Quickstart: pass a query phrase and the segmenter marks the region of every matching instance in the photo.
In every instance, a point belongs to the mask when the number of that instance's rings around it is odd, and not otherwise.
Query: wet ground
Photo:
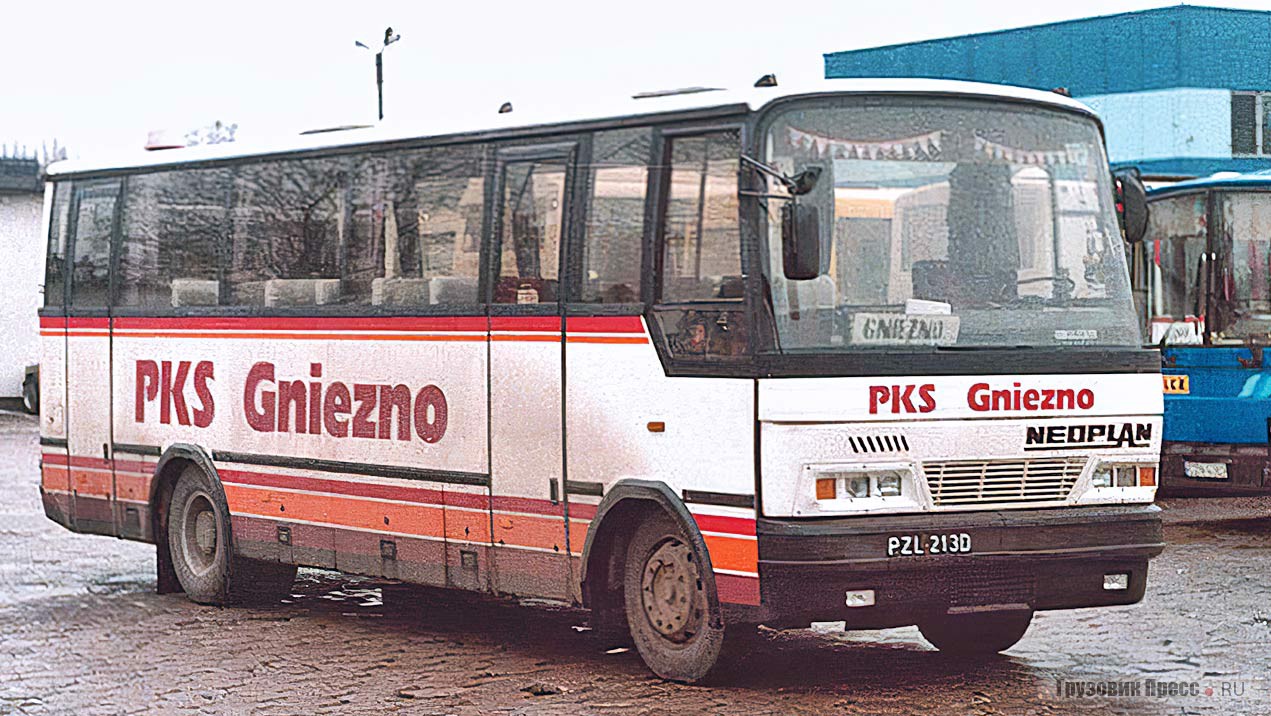
[[[303,570],[291,600],[273,607],[221,609],[194,605],[179,595],[154,594],[153,547],[106,538],[74,535],[44,519],[38,497],[36,422],[30,417],[0,414],[0,714],[253,713],[553,714],[804,713],[863,714],[1268,714],[1271,705],[1271,500],[1178,501],[1165,503],[1170,547],[1153,565],[1145,602],[1129,607],[1039,614],[1024,640],[1004,656],[974,661],[950,659],[928,647],[914,629],[845,634],[831,625],[797,632],[767,633],[715,686],[687,688],[652,678],[631,651],[613,650],[576,626],[586,623],[582,613],[421,591],[384,606],[378,582]],[[1098,696],[1109,688],[1139,692],[1117,697]]]

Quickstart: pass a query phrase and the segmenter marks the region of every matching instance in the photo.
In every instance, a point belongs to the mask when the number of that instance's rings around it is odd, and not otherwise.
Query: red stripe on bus
[[[596,317],[571,317],[567,319],[566,327],[568,332],[593,333],[634,333],[641,334],[645,332],[642,319],[638,316],[618,316],[606,317],[598,316]]]
[[[559,316],[492,316],[490,320],[491,330],[502,331],[551,332],[558,334],[561,332],[561,320]]]
[[[487,330],[487,319],[483,316],[402,316],[380,317],[269,317],[218,316],[214,317],[175,317],[171,318],[123,317],[116,319],[115,328],[122,330],[187,330],[230,331],[235,330],[286,331],[290,330],[318,332],[325,331],[450,331],[483,332]]]
[[[52,316],[48,317],[39,317],[39,327],[43,329],[53,329],[64,330],[66,327],[66,317],[60,316]]]
[[[110,318],[67,317],[69,318],[58,320],[65,320],[67,328],[74,329],[82,329],[93,328],[104,329],[109,328],[110,322]]]
[[[405,487],[372,483],[356,482],[228,469],[218,469],[223,482],[250,486],[302,490],[319,493],[396,501],[439,506],[443,504],[443,490],[419,487]]]
[[[758,577],[746,577],[734,575],[716,573],[715,577],[718,596],[720,601],[739,604],[757,605],[761,603]]]
[[[694,513],[693,517],[702,531],[750,536],[754,536],[756,532],[756,523],[754,518],[747,518],[700,514]]]

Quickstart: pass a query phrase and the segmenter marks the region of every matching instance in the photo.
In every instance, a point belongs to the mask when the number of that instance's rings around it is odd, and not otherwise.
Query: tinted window
[[[109,275],[111,248],[119,181],[111,181],[76,184],[74,215],[74,256],[72,274],[72,305],[80,307],[105,307],[109,305]]]
[[[641,282],[641,253],[651,134],[649,128],[597,133],[594,144],[590,177],[590,196],[582,261],[583,277],[581,301],[599,303],[628,303],[638,301]]]
[[[121,229],[122,236],[118,266],[117,306],[154,308],[219,305],[222,301],[220,249],[228,227],[228,208],[231,172],[228,168],[164,172],[130,178],[127,185]]]
[[[661,297],[664,302],[703,300],[739,296],[735,289],[741,275],[737,185],[739,142],[736,132],[722,132],[717,134],[675,139],[669,143],[670,174],[669,197],[663,228],[662,292]]]
[[[46,265],[46,274],[44,286],[45,306],[62,306],[65,299],[65,279],[64,275],[70,222],[69,215],[71,204],[72,186],[71,182],[60,182],[55,185],[53,206],[51,210]]]
[[[347,242],[352,239],[347,163],[342,157],[283,161],[242,166],[237,171],[233,187],[234,198],[230,215],[230,267],[226,276],[229,292],[226,298],[231,304],[274,307],[324,305],[348,302],[350,297],[341,284],[341,256]]]
[[[740,139],[734,130],[697,136],[673,138],[667,142],[668,192],[661,238],[662,273],[661,302],[682,305],[661,308],[655,313],[667,345],[674,356],[697,359],[730,358],[743,355],[748,347],[742,308],[743,286],[741,274],[737,184]]]
[[[1233,154],[1254,154],[1257,150],[1256,133],[1257,117],[1257,96],[1252,94],[1241,94],[1233,93],[1231,101],[1231,138]]]
[[[444,147],[366,158],[354,181],[356,232],[369,238],[369,242],[355,242],[350,260],[356,277],[369,277],[369,303],[379,306],[465,305],[478,303],[477,293],[484,194],[482,147],[473,145],[461,147]]]
[[[1169,332],[1168,343],[1199,342],[1201,337],[1198,317],[1205,313],[1204,285],[1208,272],[1205,260],[1206,238],[1206,194],[1196,193],[1152,201],[1146,239],[1152,262],[1148,272],[1152,295],[1148,312],[1151,321],[1149,338],[1154,344]]]
[[[559,257],[562,237],[568,159],[509,162],[504,169],[498,237],[499,245],[499,270],[495,284],[493,301],[497,303],[532,304],[556,302],[557,298]]]

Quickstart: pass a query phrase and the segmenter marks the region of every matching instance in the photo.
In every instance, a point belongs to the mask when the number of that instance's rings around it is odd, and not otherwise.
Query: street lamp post
[[[385,31],[382,48],[375,55],[376,79],[378,106],[378,118],[382,121],[384,115],[383,108],[383,52],[390,45],[401,39],[401,34],[394,34],[392,28],[388,27]],[[355,46],[368,50],[372,49],[367,45],[360,41],[355,41]]]

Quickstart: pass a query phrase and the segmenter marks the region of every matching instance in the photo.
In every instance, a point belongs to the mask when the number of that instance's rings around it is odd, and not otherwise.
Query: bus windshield
[[[1213,300],[1214,322],[1212,328],[1217,339],[1254,340],[1265,341],[1271,334],[1271,251],[1268,236],[1271,231],[1271,193],[1259,192],[1220,192],[1217,197],[1216,208],[1218,224],[1215,228],[1215,248],[1220,274],[1215,282]]]
[[[926,98],[889,98],[885,102],[851,97],[805,101],[772,112],[762,131],[764,162],[790,175],[815,167],[822,171],[812,190],[796,200],[818,212],[821,240],[819,277],[795,282],[783,277],[780,207],[791,200],[775,185],[759,203],[766,226],[772,304],[780,351],[864,350],[908,346],[963,348],[1139,345],[1139,337],[1105,155],[1096,122],[1070,113],[1020,105]]]

